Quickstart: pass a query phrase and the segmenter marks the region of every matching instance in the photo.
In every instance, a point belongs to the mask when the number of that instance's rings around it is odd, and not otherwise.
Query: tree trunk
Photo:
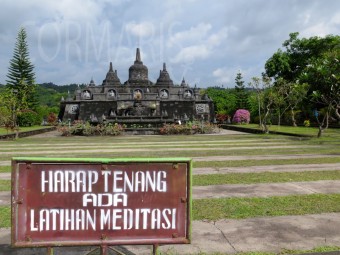
[[[328,108],[326,113],[321,123],[319,123],[319,129],[317,137],[320,138],[323,132],[323,131],[327,129],[329,124],[329,112],[330,108]],[[324,125],[326,121],[326,125],[324,127]]]
[[[298,125],[296,123],[294,110],[295,109],[291,108],[291,114],[292,126],[296,127]]]
[[[267,110],[263,119],[263,129],[264,133],[268,134],[269,133],[269,129],[267,125],[267,119],[269,115],[270,109],[269,105],[268,107],[267,105]]]
[[[258,95],[258,105],[259,119],[259,125],[262,129],[261,111],[260,97]]]
[[[340,123],[340,113],[339,112],[340,106],[336,106],[338,107],[335,107],[335,114],[337,118],[339,123]]]
[[[322,126],[319,126],[318,131],[317,138],[320,138],[322,134],[323,130]]]

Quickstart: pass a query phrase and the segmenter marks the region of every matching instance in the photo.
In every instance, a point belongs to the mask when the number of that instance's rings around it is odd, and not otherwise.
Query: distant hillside
[[[62,97],[67,98],[69,91],[70,95],[73,95],[78,86],[77,84],[61,85],[57,85],[51,82],[47,83],[38,84],[37,89],[40,105],[45,105],[49,107],[59,106]],[[85,84],[81,84],[80,87],[85,87]]]
[[[51,82],[47,83],[43,83],[38,85],[40,86],[47,89],[52,89],[56,91],[56,92],[63,93],[67,93],[69,90],[71,94],[72,93],[76,90],[78,86],[77,84],[61,85],[57,85]],[[85,86],[83,84],[79,86],[81,87]]]
[[[39,104],[42,106],[54,107],[58,107],[62,97],[67,98],[68,91],[71,95],[73,95],[78,86],[77,84],[61,85],[57,85],[51,82],[47,83],[37,84],[37,92],[39,100]],[[0,85],[0,93],[5,89],[5,85],[1,84]],[[81,88],[85,87],[85,83],[80,85]]]

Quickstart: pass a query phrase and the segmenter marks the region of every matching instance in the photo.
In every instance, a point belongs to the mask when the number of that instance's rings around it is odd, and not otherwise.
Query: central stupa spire
[[[136,50],[136,58],[135,63],[142,63],[141,59],[140,50],[138,47]]]
[[[140,50],[138,47],[136,50],[136,58],[133,65],[129,67],[129,78],[128,82],[129,84],[140,85],[141,83],[148,84],[149,84],[148,75],[148,69],[143,63],[141,60],[141,57]]]

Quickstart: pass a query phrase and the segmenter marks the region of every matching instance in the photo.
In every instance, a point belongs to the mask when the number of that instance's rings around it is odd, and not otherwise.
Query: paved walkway
[[[243,184],[221,185],[197,186],[193,186],[192,195],[193,199],[214,198],[243,197],[260,197],[283,196],[293,195],[316,194],[335,194],[340,192],[340,180],[333,181],[327,180],[325,181],[303,182],[272,183],[254,184],[249,184],[247,185]],[[0,206],[10,205],[10,191],[2,191],[0,194]]]
[[[287,154],[289,155],[263,155],[259,156],[257,155],[235,156],[217,156],[195,157],[191,158],[196,162],[201,161],[228,161],[247,160],[263,160],[284,159],[293,159],[314,158],[330,158],[339,157],[340,159],[340,154],[299,154],[291,155]],[[9,166],[11,165],[11,161],[7,160],[5,161],[0,161],[0,166]],[[102,150],[98,149],[93,152],[99,152]]]
[[[193,157],[194,162],[195,161],[223,161],[234,160],[232,161],[239,160],[265,160],[286,159],[291,159],[312,158],[323,158],[336,157],[340,157],[340,154],[288,154],[284,155],[280,154],[282,155],[251,155],[231,156],[211,156],[197,157]]]
[[[210,254],[216,252],[224,254],[231,253],[257,251],[279,252],[285,249],[294,250],[305,250],[311,247],[322,246],[338,246],[340,242],[340,213],[330,213],[326,214],[297,216],[268,217],[264,217],[241,220],[220,220],[215,222],[201,221],[192,221],[192,244],[186,245],[168,245],[160,247],[161,251],[171,254],[198,254],[205,253]],[[10,229],[1,229],[0,234],[0,255],[46,255],[46,249],[12,249],[8,247],[10,240]],[[78,255],[84,255],[89,252],[89,248],[79,248],[75,249],[67,248],[55,248],[55,255],[67,254]],[[126,254],[150,255],[151,246],[124,246],[130,252]]]
[[[284,249],[306,250],[318,246],[340,246],[340,213],[327,213],[323,214],[298,216],[265,217],[237,220],[224,219],[215,222],[207,221],[192,221],[192,245],[172,245],[162,246],[159,250],[173,254],[186,254],[219,253],[223,254],[254,251],[280,252]],[[282,183],[269,183],[257,184],[197,186],[193,187],[193,199],[208,198],[233,197],[258,197],[281,196],[297,194],[332,193],[340,193],[340,181],[333,181],[298,182]],[[333,164],[284,165],[239,167],[207,168],[195,168],[192,174],[215,174],[220,173],[224,174],[236,172],[286,172],[340,170],[340,163]],[[260,160],[340,157],[340,155],[291,154],[293,155],[228,156],[194,157],[193,161]],[[0,229],[0,255],[46,255],[46,248],[15,249],[10,248],[10,229]],[[79,255],[87,255],[92,248],[86,247],[65,247],[55,249],[54,255],[62,255],[66,254]],[[137,255],[150,254],[150,246],[128,246],[118,248],[128,255]],[[0,205],[10,205],[10,192],[0,192]],[[60,154],[72,152],[81,153],[85,151],[78,148],[72,148],[68,142],[64,149],[60,148]],[[204,150],[222,150],[253,149],[245,145],[241,147],[223,148],[219,147],[213,148],[204,148]],[[271,141],[269,148],[299,148],[304,146],[286,146],[284,142],[280,145]],[[137,151],[141,148],[133,148],[126,141],[120,150],[128,152]],[[42,149],[38,154],[56,152],[47,141],[46,148]],[[105,147],[105,149],[94,148],[85,152],[110,151],[116,151],[116,148]],[[60,135],[55,132],[38,135],[43,139]],[[202,148],[167,148],[171,150],[202,150]],[[10,179],[10,173],[0,173],[0,179]],[[32,153],[24,145],[16,151]],[[0,161],[0,166],[10,166],[10,161]],[[153,151],[158,148],[145,147],[140,150]],[[10,145],[7,150],[2,152],[10,155]],[[91,255],[99,254],[99,252],[91,252]],[[115,254],[111,250],[109,254]]]
[[[334,194],[339,193],[340,189],[340,181],[316,181],[312,182],[298,182],[276,183],[251,184],[247,185],[243,184],[223,185],[195,186],[193,188],[193,199],[214,198],[242,197],[261,197],[284,196],[293,195],[316,194]]]
[[[18,151],[14,154],[19,155],[40,155],[55,154],[59,155],[68,154],[85,153],[90,154],[88,153],[103,152],[101,153],[117,152],[117,148],[87,149],[64,149],[58,150],[46,150],[40,151],[42,150],[32,151],[34,150],[28,151]],[[204,147],[204,148],[200,147],[180,148],[162,148],[162,151],[227,151],[250,150],[254,150],[254,147],[244,146],[246,147],[214,147],[208,148]],[[118,150],[121,153],[126,152],[130,153],[131,152],[153,152],[156,148],[122,148]],[[265,148],[276,149],[289,149],[293,148],[298,149],[305,148],[305,146],[295,145],[276,145],[272,146],[268,146]],[[1,155],[13,155],[13,151],[3,151]],[[309,146],[310,148],[313,147],[317,148],[318,146]]]
[[[326,163],[324,164],[298,164],[278,165],[260,166],[238,167],[234,167],[212,168],[207,167],[205,168],[193,168],[193,175],[219,174],[238,173],[250,173],[273,172],[293,172],[316,171],[323,171],[340,170],[340,163]],[[0,173],[0,179],[5,180],[10,180],[11,176],[11,172]]]

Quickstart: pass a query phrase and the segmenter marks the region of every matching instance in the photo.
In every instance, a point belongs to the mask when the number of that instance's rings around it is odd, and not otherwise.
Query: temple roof
[[[91,78],[91,80],[89,84],[89,86],[95,86],[95,84],[93,78]]]
[[[135,64],[143,64],[142,60],[141,62],[140,50],[138,47],[136,50],[136,59],[134,63]]]
[[[105,80],[103,80],[103,85],[121,85],[120,80],[117,75],[117,70],[113,71],[112,62],[110,62],[110,64],[109,71],[107,72]]]
[[[166,65],[167,64],[163,63],[163,70],[160,70],[160,74],[158,79],[157,80],[156,85],[168,86],[172,86],[173,84],[173,82],[170,78],[170,76],[167,70],[166,69]]]
[[[188,83],[187,85],[183,76],[183,78],[181,84],[181,86],[186,87],[188,87]]]
[[[133,65],[129,67],[129,78],[127,82],[131,84],[134,84],[142,82],[143,83],[149,83],[148,76],[148,68],[144,65],[141,59],[140,50],[138,47],[136,50],[136,58]]]

